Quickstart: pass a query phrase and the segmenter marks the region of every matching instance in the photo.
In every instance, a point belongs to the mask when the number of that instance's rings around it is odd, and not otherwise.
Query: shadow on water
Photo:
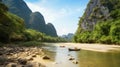
[[[48,65],[48,67],[120,67],[120,53],[114,52],[108,52],[106,53],[102,52],[98,52],[83,50],[77,52],[73,51],[69,52],[71,51],[68,51],[68,48],[64,48],[57,46],[49,45],[51,46],[47,46],[46,45],[47,49],[46,53],[54,58],[53,62],[54,60],[53,64]],[[74,64],[73,61],[69,60],[70,57],[76,58],[74,59],[78,61],[78,64]]]

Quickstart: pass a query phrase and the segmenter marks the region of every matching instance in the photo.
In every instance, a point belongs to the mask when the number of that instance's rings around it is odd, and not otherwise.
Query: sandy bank
[[[97,51],[102,52],[115,51],[120,51],[120,46],[116,45],[111,45],[97,44],[87,44],[73,43],[57,43],[56,45],[58,46],[63,45],[69,48],[74,48],[75,47],[85,50]]]

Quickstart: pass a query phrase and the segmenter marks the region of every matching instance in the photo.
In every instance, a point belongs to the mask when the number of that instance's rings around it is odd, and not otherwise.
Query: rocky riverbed
[[[11,46],[4,46],[0,47],[0,67],[47,67],[39,62],[34,61],[34,60],[37,56],[41,57],[44,53],[42,50],[42,48],[38,47],[30,47],[18,46],[15,45]]]

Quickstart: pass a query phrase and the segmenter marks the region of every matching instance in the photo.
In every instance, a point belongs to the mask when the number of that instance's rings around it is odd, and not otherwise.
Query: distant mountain
[[[67,35],[63,35],[60,37],[64,38],[69,41],[72,41],[72,39],[74,35],[73,33],[68,33]]]
[[[56,32],[55,28],[53,29],[48,28],[50,27],[46,27],[48,26],[45,22],[43,15],[41,13],[37,12],[32,13],[32,12],[23,0],[3,0],[3,3],[8,7],[10,12],[17,15],[18,16],[24,19],[25,22],[25,26],[28,28],[34,29],[41,32],[51,36],[56,36],[57,33],[54,33]],[[51,32],[55,32],[52,34],[51,33]],[[52,26],[54,27],[53,24]],[[52,31],[49,31],[50,30]]]

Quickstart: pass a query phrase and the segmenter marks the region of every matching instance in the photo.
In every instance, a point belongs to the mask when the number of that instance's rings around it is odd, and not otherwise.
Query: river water
[[[120,52],[112,52],[114,51],[110,52],[98,52],[85,50],[75,51],[69,51],[68,48],[64,47],[57,46],[53,43],[54,44],[50,43],[52,44],[46,44],[46,46],[41,47],[45,49],[44,52],[49,56],[52,58],[51,61],[52,62],[45,65],[48,67],[120,67]],[[72,58],[76,58],[74,60],[70,60],[68,59],[72,57]],[[77,60],[78,64],[73,63],[76,62]]]

